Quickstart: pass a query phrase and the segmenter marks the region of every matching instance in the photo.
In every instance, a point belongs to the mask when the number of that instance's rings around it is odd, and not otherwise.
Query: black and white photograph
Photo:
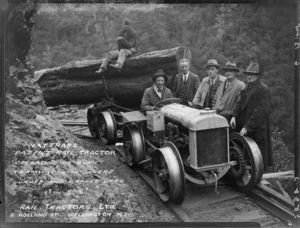
[[[300,4],[297,0],[215,1],[178,1],[150,0],[140,1],[96,0],[80,1],[64,0],[58,1],[40,0],[13,1],[5,0],[1,7],[1,118],[0,225],[6,227],[58,227],[55,225],[82,227],[180,227],[298,227],[300,215],[299,211],[300,97]]]

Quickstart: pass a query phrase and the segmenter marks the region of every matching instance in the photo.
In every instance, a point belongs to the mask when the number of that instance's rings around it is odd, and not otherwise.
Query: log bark
[[[168,77],[166,86],[171,89],[173,84],[174,77],[178,72],[179,60],[183,58],[187,58],[191,60],[191,52],[189,48],[183,47],[178,47],[170,49],[150,52],[130,57],[125,62],[122,71],[119,72],[108,66],[105,76],[108,88],[109,96],[114,98],[117,104],[127,107],[136,107],[140,105],[143,93],[146,88],[152,85],[152,78],[156,69],[163,68]],[[62,66],[44,70],[36,71],[34,79],[38,82],[43,91],[43,95],[47,105],[52,106],[63,104],[89,104],[99,102],[105,97],[104,85],[101,77],[94,72],[99,69],[103,59],[98,60],[89,60],[72,62]]]

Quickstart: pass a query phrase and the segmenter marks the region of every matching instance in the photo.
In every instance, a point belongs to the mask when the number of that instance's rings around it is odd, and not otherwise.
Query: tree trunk
[[[188,48],[182,47],[145,53],[140,55],[134,56],[126,60],[121,72],[118,72],[109,67],[105,75],[109,96],[114,98],[117,104],[127,107],[135,107],[140,105],[143,93],[146,88],[152,85],[152,77],[157,69],[162,68],[168,76],[168,80],[166,84],[167,88],[172,88],[174,77],[178,72],[178,68],[179,60],[183,58],[187,58],[191,60],[191,52]],[[98,70],[103,60],[91,60],[71,62],[59,67],[37,71],[35,73],[35,79],[43,90],[43,95],[47,105],[52,106],[63,104],[87,104],[99,102],[105,97],[104,88],[102,77],[94,73]]]

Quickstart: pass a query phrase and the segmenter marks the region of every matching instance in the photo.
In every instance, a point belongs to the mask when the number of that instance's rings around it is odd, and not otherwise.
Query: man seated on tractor
[[[223,116],[229,121],[231,120],[230,119],[233,114],[233,110],[236,103],[240,96],[241,91],[245,89],[245,83],[241,81],[236,78],[236,74],[240,71],[239,70],[236,66],[236,62],[227,62],[226,66],[220,69],[224,70],[224,74],[226,78],[225,82],[219,87],[216,93],[215,98],[213,102],[214,105],[213,108],[218,114]]]
[[[156,72],[152,79],[154,85],[150,87],[145,90],[142,100],[141,106],[142,110],[147,111],[155,110],[155,105],[161,101],[163,100],[172,98],[172,93],[170,89],[164,86],[166,81],[168,80],[168,79],[163,70],[159,68]]]
[[[130,21],[126,18],[123,22],[123,26],[121,30],[119,31],[118,36],[116,40],[118,44],[118,50],[112,51],[110,51],[105,59],[102,63],[99,69],[96,73],[101,74],[103,74],[107,69],[107,65],[113,60],[117,59],[115,64],[111,64],[110,66],[119,71],[121,70],[126,59],[126,57],[132,56],[134,54],[138,52],[138,50],[136,44],[136,33],[130,26]]]

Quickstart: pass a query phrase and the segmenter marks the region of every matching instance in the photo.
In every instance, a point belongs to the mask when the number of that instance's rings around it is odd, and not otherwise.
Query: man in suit
[[[102,63],[99,69],[96,73],[101,74],[103,74],[107,69],[108,63],[109,65],[112,60],[116,60],[116,64],[111,64],[110,66],[119,71],[121,70],[126,59],[126,57],[128,57],[138,52],[136,44],[136,32],[132,29],[130,25],[130,21],[126,18],[123,22],[123,26],[121,30],[119,31],[118,36],[116,40],[118,43],[118,50],[112,51],[110,51],[105,59]]]
[[[217,111],[215,112],[223,116],[229,121],[233,113],[233,109],[237,101],[240,96],[240,92],[245,89],[245,84],[241,81],[236,78],[236,74],[240,71],[239,70],[236,66],[236,63],[232,62],[227,62],[225,67],[221,68],[224,71],[226,79],[223,86],[220,86],[217,91],[215,97],[213,109]]]
[[[261,81],[262,74],[259,69],[259,65],[256,63],[251,63],[247,69],[244,73],[247,75],[247,79],[248,83],[244,91],[241,92],[241,99],[237,103],[233,111],[233,116],[230,122],[231,127],[240,132],[241,137],[246,135],[252,138],[258,145],[260,149],[263,159],[264,167],[264,171],[267,171],[270,166],[271,168],[273,161],[271,140],[270,135],[269,122],[269,118],[271,106],[271,95],[268,86]]]
[[[174,81],[173,88],[173,93],[174,97],[179,98],[183,101],[183,104],[188,105],[192,105],[192,102],[200,83],[199,76],[189,71],[190,67],[190,63],[188,59],[181,59],[180,62],[180,67],[181,73],[177,74]]]
[[[164,86],[165,83],[168,79],[163,70],[159,68],[156,72],[152,79],[153,83],[153,85],[145,90],[142,100],[141,105],[142,110],[146,111],[150,111],[155,110],[155,105],[159,102],[166,99],[172,98],[172,94],[171,90]]]
[[[206,108],[210,108],[211,110],[214,105],[213,102],[217,91],[219,87],[224,86],[224,83],[226,79],[225,77],[218,74],[218,72],[220,68],[220,66],[215,59],[210,59],[205,67],[207,71],[208,76],[203,79],[194,97],[192,104],[196,107],[201,109]]]

